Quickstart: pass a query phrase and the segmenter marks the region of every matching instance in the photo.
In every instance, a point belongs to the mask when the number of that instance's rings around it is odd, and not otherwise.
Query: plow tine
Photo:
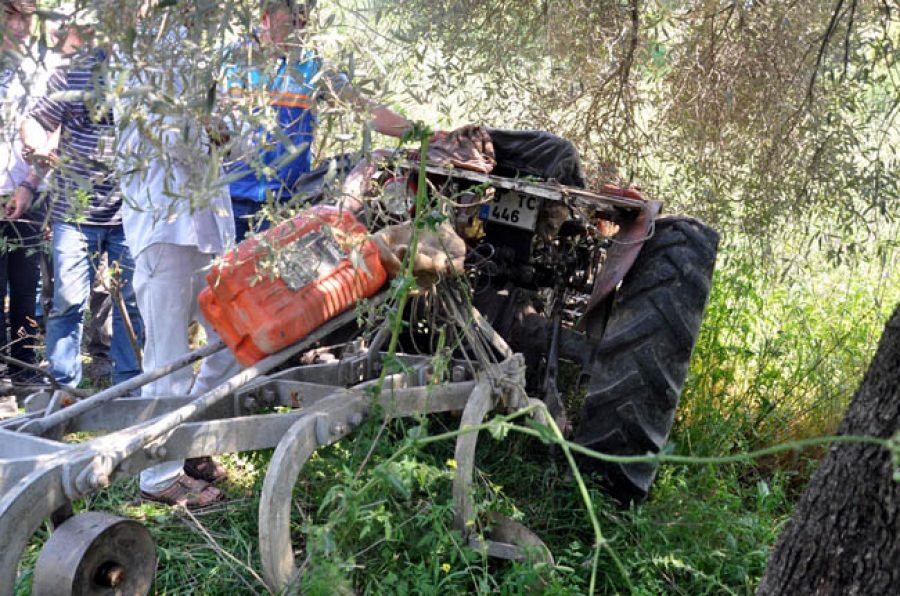
[[[455,510],[454,527],[460,531],[469,546],[492,557],[537,563],[553,563],[553,558],[548,548],[536,534],[520,523],[499,514],[490,512],[484,517],[488,525],[485,529],[483,539],[477,532],[477,522],[473,500],[473,482],[474,462],[478,433],[472,432],[458,436],[455,450],[456,472],[453,485],[453,498]],[[480,424],[493,407],[494,397],[491,385],[488,381],[481,381],[474,389],[463,412],[459,429]],[[530,402],[541,403],[537,400],[529,400],[524,392],[518,397],[520,405]]]
[[[472,482],[474,467],[474,459],[478,436],[477,431],[458,436],[454,456],[457,466],[452,491],[455,511],[454,526],[461,531],[464,537],[468,537],[471,533],[475,519],[472,491]],[[460,429],[480,424],[493,406],[492,389],[489,381],[481,381],[474,389],[463,412],[460,424]]]
[[[296,421],[281,438],[269,463],[260,497],[259,510],[259,535],[260,557],[265,582],[273,592],[282,593],[298,579],[299,571],[295,560],[290,521],[291,512],[294,504],[293,491],[304,465],[317,448],[334,443],[348,434],[361,423],[369,411],[369,396],[349,395],[337,391],[331,398],[327,398],[320,403],[320,407]]]
[[[276,592],[288,587],[298,573],[294,555],[294,548],[291,541],[290,518],[293,501],[293,490],[300,472],[308,459],[319,446],[316,437],[316,415],[311,414],[297,421],[285,434],[279,443],[268,466],[260,498],[259,509],[259,546],[263,577],[271,590]]]
[[[549,549],[540,537],[524,525],[508,517],[495,512],[487,512],[486,517],[490,527],[484,534],[489,538],[482,543],[478,540],[477,545],[486,548],[488,555],[502,559],[554,564],[554,559]],[[474,540],[470,540],[471,545]]]

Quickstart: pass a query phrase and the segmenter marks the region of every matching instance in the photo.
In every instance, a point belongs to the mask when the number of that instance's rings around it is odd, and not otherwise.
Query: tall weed
[[[679,411],[674,440],[684,452],[700,455],[722,454],[764,446],[791,439],[833,433],[870,360],[887,315],[900,298],[900,275],[896,269],[897,253],[889,245],[887,258],[860,260],[853,264],[833,265],[821,258],[787,274],[774,267],[765,267],[741,248],[733,245],[722,250],[708,307]]]

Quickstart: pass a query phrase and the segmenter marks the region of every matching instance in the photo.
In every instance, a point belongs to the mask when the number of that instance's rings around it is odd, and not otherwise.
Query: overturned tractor
[[[317,205],[237,248],[213,274],[202,307],[224,339],[80,401],[60,390],[30,396],[26,413],[0,424],[0,594],[12,593],[21,554],[44,518],[56,525],[34,569],[34,594],[147,593],[157,566],[150,534],[139,523],[92,511],[72,516],[71,502],[162,461],[276,447],[265,477],[259,510],[259,546],[264,578],[273,590],[285,589],[297,576],[289,525],[292,492],[307,459],[319,448],[345,437],[376,412],[389,418],[461,410],[461,425],[478,425],[491,411],[515,411],[529,406],[537,417],[548,415],[577,442],[602,453],[641,454],[660,452],[668,437],[709,292],[719,235],[691,217],[660,217],[661,204],[633,190],[610,186],[586,191],[577,155],[570,143],[546,133],[468,128],[435,139],[426,156],[383,154],[336,177],[335,161],[302,181]],[[472,483],[477,432],[459,436],[455,456],[458,466],[453,488],[457,527],[474,546],[506,559],[532,556],[538,538],[509,519],[475,520]],[[135,389],[221,349],[231,349],[247,367],[224,384],[198,397],[124,398]],[[581,466],[598,471],[609,493],[623,503],[646,498],[656,471],[650,463],[610,464],[585,457]],[[556,379],[562,359],[580,365],[584,400],[579,412],[567,412]],[[387,275],[415,275],[419,287],[384,283]],[[77,445],[64,440],[70,432],[98,433]],[[409,324],[396,325],[398,308]]]

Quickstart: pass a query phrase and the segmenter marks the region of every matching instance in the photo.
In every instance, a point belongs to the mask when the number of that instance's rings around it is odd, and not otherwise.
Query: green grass
[[[555,558],[555,566],[497,561],[465,546],[452,527],[452,442],[435,443],[385,463],[411,436],[432,435],[455,429],[459,419],[446,415],[391,422],[361,470],[378,429],[373,421],[341,443],[319,451],[306,465],[295,492],[292,523],[295,549],[305,574],[291,592],[401,594],[496,592],[507,594],[568,594],[588,591],[594,538],[584,504],[564,460],[533,439],[512,432],[502,441],[483,433],[477,458],[476,501],[479,511],[497,511],[521,521],[545,540]],[[891,261],[861,266],[816,269],[787,280],[758,268],[740,253],[725,248],[671,441],[677,453],[692,455],[732,454],[786,440],[832,432],[870,359],[889,309],[900,299],[900,280]],[[751,594],[763,573],[769,552],[820,452],[812,451],[745,463],[716,466],[663,466],[649,500],[638,509],[618,510],[588,481],[605,541],[624,566],[625,579],[606,550],[600,553],[597,593],[626,593],[630,583],[638,594]],[[80,509],[100,509],[138,519],[147,525],[157,542],[160,562],[154,591],[161,594],[262,593],[256,519],[258,498],[270,451],[226,457],[233,478],[225,485],[228,503],[195,515],[137,501],[136,480],[121,483],[76,505]],[[17,585],[18,594],[29,593],[30,569],[48,532],[44,529],[31,541]]]
[[[593,537],[584,507],[562,461],[531,439],[513,435],[500,442],[483,435],[477,482],[478,509],[498,511],[520,520],[545,540],[556,558],[554,567],[495,561],[463,546],[460,535],[452,530],[451,471],[452,444],[438,444],[377,472],[379,462],[392,455],[394,445],[413,424],[396,423],[358,482],[351,479],[369,443],[365,434],[324,450],[309,463],[295,494],[294,534],[299,561],[305,561],[301,592],[315,594],[359,591],[378,594],[491,592],[514,593],[583,593],[588,589]],[[790,513],[781,478],[748,489],[741,486],[740,467],[721,469],[664,468],[651,500],[638,510],[619,511],[598,492],[592,494],[605,537],[623,563],[632,582],[640,593],[751,593],[765,565],[766,553],[782,520]],[[155,586],[157,593],[265,593],[251,569],[259,574],[256,511],[267,452],[227,458],[236,478],[225,487],[230,499],[226,505],[192,515],[136,500],[137,482],[132,480],[96,494],[78,508],[104,510],[141,520],[150,529],[158,544],[159,568]],[[599,593],[623,592],[626,587],[609,557],[601,553]],[[442,432],[456,421],[447,415],[429,421],[430,432]],[[41,532],[32,543],[23,567],[30,567],[47,532]],[[361,495],[358,488],[374,475],[377,479],[373,491]],[[28,572],[20,580],[20,594],[28,593]]]

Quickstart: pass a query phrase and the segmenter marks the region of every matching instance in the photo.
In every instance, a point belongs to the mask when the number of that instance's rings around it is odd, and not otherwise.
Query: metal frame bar
[[[225,348],[224,342],[218,341],[180,357],[152,371],[145,372],[133,378],[113,386],[94,395],[41,418],[36,418],[20,428],[19,432],[29,433],[37,435],[44,435],[71,419],[100,405],[115,398],[122,397],[139,388]]]
[[[642,200],[602,193],[597,193],[574,187],[559,184],[531,182],[523,179],[506,178],[462,169],[453,169],[440,166],[428,165],[426,169],[428,173],[452,178],[463,179],[482,184],[488,184],[493,187],[516,191],[550,200],[563,201],[567,198],[572,197],[579,201],[588,201],[585,206],[596,207],[597,203],[630,210],[638,211],[643,209],[646,202]],[[398,166],[405,169],[419,168],[417,164],[405,163]]]

